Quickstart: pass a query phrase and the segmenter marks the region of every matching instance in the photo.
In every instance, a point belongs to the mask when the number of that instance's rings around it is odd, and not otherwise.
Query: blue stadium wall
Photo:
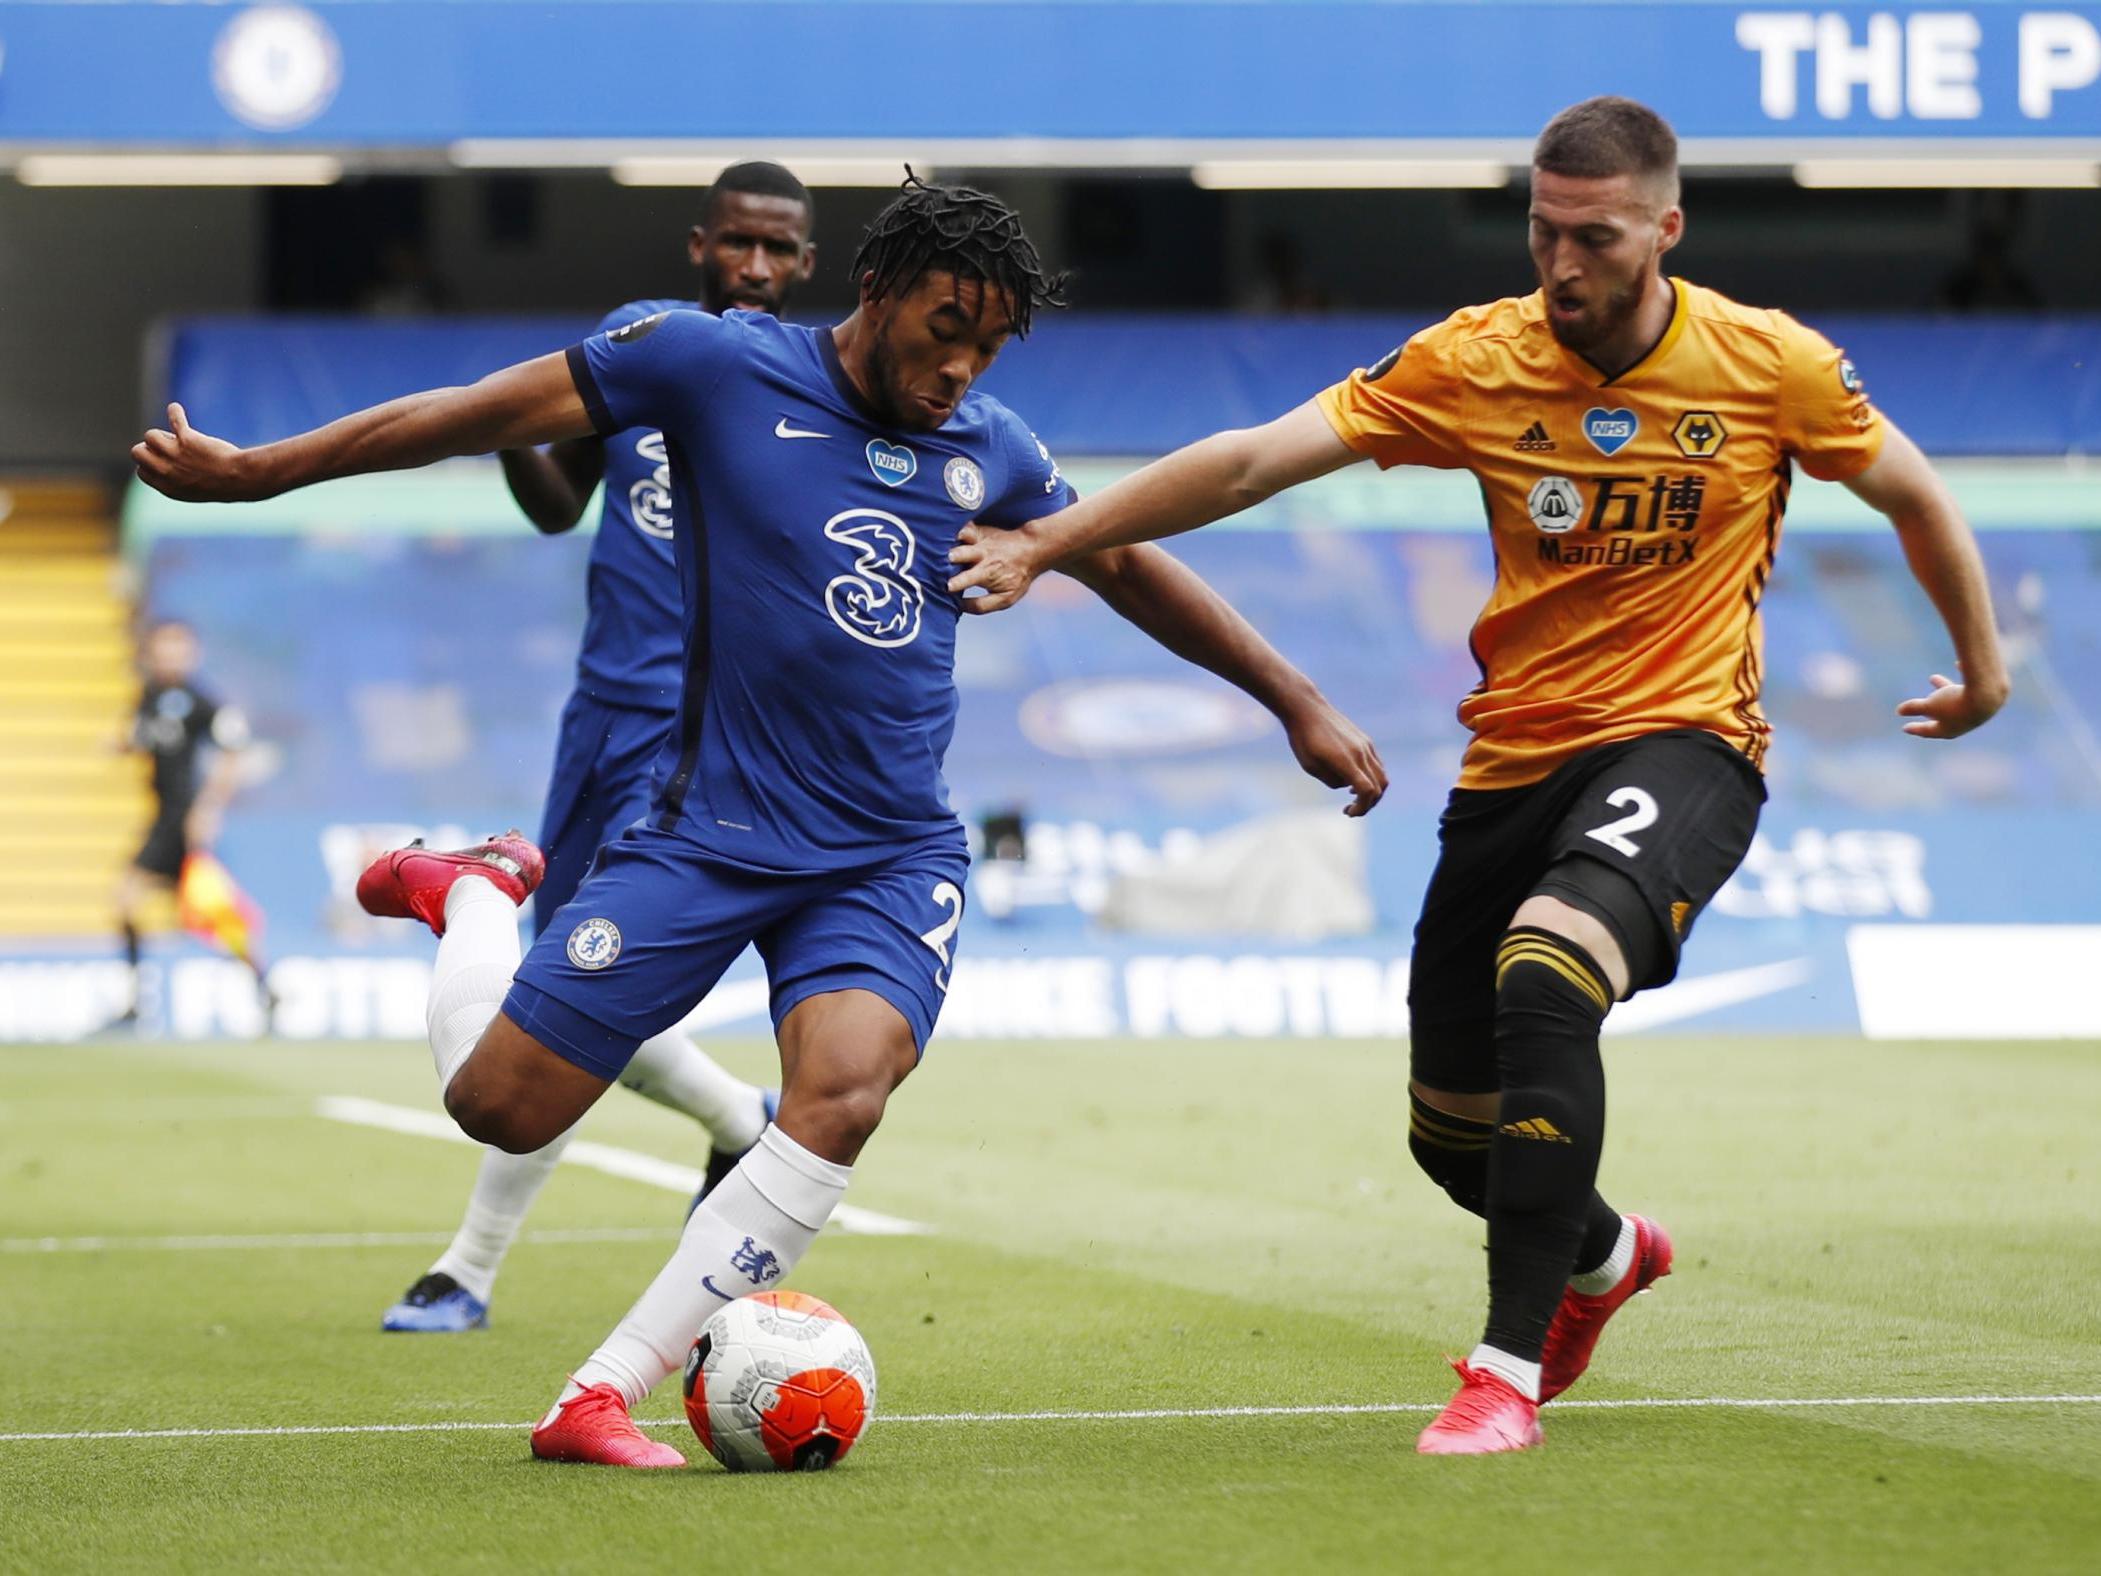
[[[1951,747],[1903,737],[1891,709],[1949,663],[1942,634],[1887,528],[1840,489],[1802,484],[1765,607],[1772,797],[1754,854],[1699,925],[1680,983],[1616,1013],[1615,1026],[1932,1033],[2097,1033],[2077,983],[2101,949],[2101,485],[2070,459],[2101,444],[2101,323],[1901,323],[1830,324],[1901,422],[1951,461],[1965,507],[1979,526],[2015,668],[2016,698],[1990,729]],[[1395,788],[1360,831],[1375,916],[1370,932],[1307,946],[1259,936],[1112,936],[1092,918],[1112,880],[1207,834],[1281,811],[1337,814],[1334,799],[1296,773],[1273,722],[1227,687],[1168,658],[1073,584],[1047,583],[1014,616],[967,623],[957,659],[963,710],[948,773],[964,821],[1019,807],[1032,829],[1029,867],[978,870],[945,1032],[989,1036],[1402,1034],[1409,927],[1434,854],[1434,821],[1465,741],[1452,709],[1477,676],[1465,639],[1493,571],[1469,480],[1359,468],[1175,546],[1380,741]],[[586,535],[543,541],[511,511],[493,465],[468,462],[416,477],[366,480],[247,510],[195,511],[136,496],[128,529],[156,611],[179,612],[206,631],[212,681],[248,708],[271,768],[229,817],[221,853],[268,911],[289,1035],[419,1035],[428,938],[357,912],[349,888],[368,851],[418,831],[446,840],[513,823],[532,827],[581,625]],[[1281,409],[1418,326],[1393,320],[1274,324],[1143,321],[1058,327],[1001,364],[1000,390],[1061,451],[1083,490],[1100,486],[1144,452]],[[407,387],[454,380],[563,341],[578,325],[510,322],[420,326],[204,323],[173,336],[172,387],[202,423],[243,440],[263,439]],[[68,1037],[87,1028],[113,989],[111,965],[72,949],[0,961],[0,1037]],[[151,983],[149,1014],[174,1035],[243,1032],[253,1013],[236,971],[170,939]],[[764,991],[748,958],[697,1015],[700,1027],[762,1028]]]

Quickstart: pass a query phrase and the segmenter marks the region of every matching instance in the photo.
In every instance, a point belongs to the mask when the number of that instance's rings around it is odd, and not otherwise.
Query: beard
[[[927,414],[906,388],[890,336],[889,326],[885,324],[874,336],[870,345],[868,360],[871,400],[884,420],[892,426],[923,431],[935,430],[938,424],[929,420]]]
[[[1562,345],[1579,353],[1592,349],[1609,340],[1627,326],[1639,308],[1643,292],[1642,280],[1611,291],[1590,307],[1579,322],[1563,323],[1550,313],[1548,319],[1550,330]]]
[[[735,300],[731,288],[726,283],[720,268],[711,257],[704,257],[698,267],[700,282],[699,304],[708,312],[717,314],[730,309],[757,310],[777,314],[782,303],[779,293],[754,290],[749,287],[738,287],[741,292],[755,296],[755,300]]]

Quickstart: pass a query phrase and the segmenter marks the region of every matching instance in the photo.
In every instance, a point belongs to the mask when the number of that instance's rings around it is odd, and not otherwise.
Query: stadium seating
[[[135,850],[148,805],[140,764],[113,751],[135,694],[130,668],[130,638],[109,500],[101,487],[76,483],[17,481],[0,490],[0,856],[10,876],[0,891],[0,937],[106,936],[110,927],[109,894],[121,866]]]

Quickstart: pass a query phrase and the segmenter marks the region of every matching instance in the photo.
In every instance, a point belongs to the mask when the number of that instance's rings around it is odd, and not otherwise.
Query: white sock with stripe
[[[517,904],[482,876],[467,875],[455,880],[445,899],[445,932],[439,943],[428,1000],[426,1022],[441,1092],[448,1086],[501,1006],[521,959]]]
[[[564,1402],[584,1387],[611,1382],[633,1408],[667,1375],[680,1368],[703,1322],[734,1297],[776,1288],[807,1251],[845,1191],[852,1170],[811,1153],[776,1126],[769,1126],[737,1168],[695,1209],[670,1260],[599,1349],[575,1373],[561,1397]]]

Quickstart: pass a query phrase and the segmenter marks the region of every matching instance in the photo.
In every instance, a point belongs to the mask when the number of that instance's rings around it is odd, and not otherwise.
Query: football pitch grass
[[[681,1421],[652,1430],[698,1459],[687,1472],[635,1473],[534,1463],[524,1429],[663,1260],[684,1204],[663,1186],[565,1164],[548,1188],[496,1291],[490,1331],[461,1336],[381,1336],[377,1317],[450,1235],[476,1160],[469,1147],[317,1114],[329,1095],[433,1113],[428,1054],[419,1046],[107,1046],[0,1051],[0,1569],[1138,1570],[2092,1570],[2101,1524],[2101,1047],[1661,1037],[1613,1042],[1607,1196],[1665,1220],[1677,1240],[1677,1272],[1617,1319],[1587,1380],[1547,1414],[1544,1450],[1485,1461],[1419,1458],[1411,1448],[1481,1322],[1481,1238],[1407,1160],[1402,1051],[1347,1043],[938,1044],[856,1171],[852,1203],[931,1227],[931,1235],[825,1235],[790,1283],[835,1302],[867,1335],[881,1374],[878,1421],[845,1466],[829,1474],[744,1479],[716,1469]],[[600,1145],[697,1165],[692,1128],[616,1089],[585,1127]],[[716,1048],[740,1072],[761,1075],[771,1047],[737,1040]],[[639,1415],[679,1419],[675,1379]]]

